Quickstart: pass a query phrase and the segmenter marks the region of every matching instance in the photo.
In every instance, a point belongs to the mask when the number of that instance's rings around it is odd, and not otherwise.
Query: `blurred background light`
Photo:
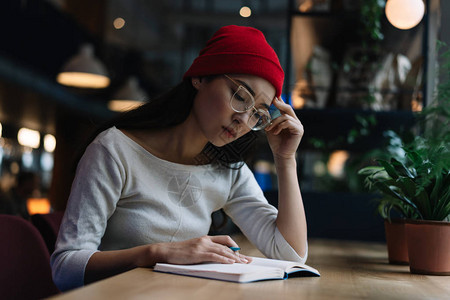
[[[46,152],[45,152],[41,155],[40,162],[42,170],[48,172],[52,170],[54,165],[54,159],[52,153]]]
[[[11,173],[11,174],[16,175],[19,173],[20,169],[20,168],[19,164],[15,161],[13,161],[10,165],[9,169]]]
[[[345,174],[344,170],[345,164],[349,157],[350,156],[348,152],[343,150],[338,150],[331,153],[327,165],[328,171],[333,177],[338,178],[342,178]]]
[[[40,133],[37,131],[25,128],[20,128],[22,129],[19,129],[17,138],[20,145],[33,148],[39,148],[40,144]]]
[[[32,150],[32,148],[26,147],[25,147],[24,151],[22,154],[22,164],[25,168],[30,169],[33,165],[34,160]]]
[[[124,19],[120,17],[118,18],[117,18],[113,21],[113,25],[115,29],[120,29],[124,27],[126,23]]]
[[[412,28],[419,24],[422,19],[424,15],[425,9],[424,2],[421,0],[388,0],[386,4],[385,9],[386,16],[390,23],[397,28],[405,30]]]
[[[242,6],[244,7],[241,7],[240,12],[239,12],[241,16],[245,18],[250,17],[252,12],[250,8],[246,6]]]
[[[56,139],[53,135],[49,134],[46,134],[44,137],[44,147],[45,151],[50,152],[50,153],[54,151],[56,147]]]
[[[50,213],[51,207],[51,205],[49,199],[45,198],[30,198],[28,199],[27,200],[27,208],[30,215],[37,214],[46,214]]]

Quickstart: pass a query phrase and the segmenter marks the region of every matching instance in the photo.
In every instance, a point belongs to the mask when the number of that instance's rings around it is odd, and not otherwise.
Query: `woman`
[[[209,261],[224,263],[247,263],[252,259],[240,254],[235,254],[229,247],[239,246],[228,236],[207,236],[211,223],[211,213],[222,208],[249,239],[268,257],[305,262],[307,255],[306,223],[302,200],[297,179],[295,154],[303,133],[303,128],[291,107],[280,100],[284,72],[274,51],[268,44],[260,31],[250,27],[226,26],[216,32],[185,74],[182,83],[167,93],[107,124],[87,148],[79,163],[54,253],[51,259],[54,281],[61,290],[66,290],[137,267],[150,267],[159,262],[185,264]],[[265,130],[273,154],[279,181],[279,211],[269,205],[248,167],[237,163],[243,140],[251,130]],[[272,121],[268,109],[273,104],[282,115]]]

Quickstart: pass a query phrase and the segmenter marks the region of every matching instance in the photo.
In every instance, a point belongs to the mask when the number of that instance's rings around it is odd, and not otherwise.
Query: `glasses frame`
[[[229,76],[226,74],[224,74],[224,78],[225,77],[235,84],[238,88],[233,94],[230,99],[230,105],[233,110],[238,113],[245,113],[251,110],[253,110],[253,111],[250,115],[247,121],[247,125],[252,129],[250,130],[256,131],[261,130],[270,125],[272,119],[270,114],[268,110],[264,110],[255,108],[255,99],[253,95],[249,92],[247,88],[237,82]],[[246,109],[241,111],[236,109],[233,105],[233,100],[235,96],[241,89],[245,91],[250,97],[252,101],[252,102],[251,106]],[[267,116],[268,120],[269,121],[265,124],[261,126],[250,126],[248,123],[253,117],[256,114],[263,115]]]

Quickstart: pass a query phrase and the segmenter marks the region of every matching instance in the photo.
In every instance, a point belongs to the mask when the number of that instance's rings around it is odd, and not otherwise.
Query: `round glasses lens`
[[[231,101],[231,105],[233,109],[237,112],[245,112],[252,108],[254,104],[253,98],[251,94],[244,88],[241,85],[233,95]]]
[[[270,124],[271,119],[269,114],[268,111],[266,111],[258,109],[251,115],[248,121],[248,125],[251,129],[255,131],[260,130],[264,128]]]

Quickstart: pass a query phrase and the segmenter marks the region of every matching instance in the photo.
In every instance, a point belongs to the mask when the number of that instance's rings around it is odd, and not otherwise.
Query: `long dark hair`
[[[104,123],[98,127],[91,136],[75,162],[78,162],[87,145],[91,143],[99,133],[109,128],[114,126],[119,129],[159,129],[166,128],[178,125],[186,120],[192,108],[197,91],[193,86],[190,79],[186,79],[176,86],[168,91],[154,98],[147,103],[135,109],[120,114],[114,118]],[[252,131],[236,140],[222,147],[217,147],[209,142],[202,151],[196,158],[197,164],[204,164],[215,163],[230,168],[239,168],[248,160],[257,135]],[[211,80],[217,76],[210,76],[202,79]]]

